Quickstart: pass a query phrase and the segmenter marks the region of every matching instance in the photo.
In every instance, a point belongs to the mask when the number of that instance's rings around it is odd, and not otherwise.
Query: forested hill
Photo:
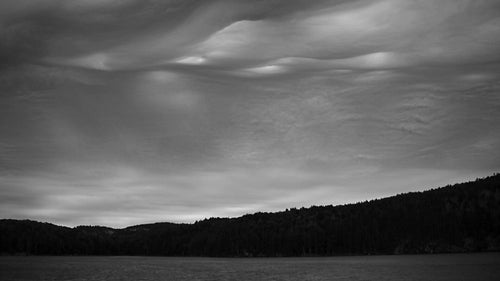
[[[275,213],[258,213],[235,218],[211,218],[191,224],[160,223],[141,225],[118,229],[94,226],[64,227],[27,220],[0,220],[0,254],[52,255],[155,255],[178,256],[314,256],[364,254],[423,253],[485,251],[500,251],[500,173],[486,178],[422,192],[413,192],[367,202],[338,206],[314,206],[309,208],[293,209]]]

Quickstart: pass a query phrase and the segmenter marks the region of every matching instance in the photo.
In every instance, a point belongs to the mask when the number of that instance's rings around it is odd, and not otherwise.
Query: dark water
[[[500,280],[500,253],[482,254],[425,255],[413,256],[377,256],[314,258],[265,258],[243,259],[142,257],[0,257],[0,281],[21,280],[170,280],[174,281],[219,280],[259,280],[389,280],[429,280],[436,281],[443,280],[464,281]]]

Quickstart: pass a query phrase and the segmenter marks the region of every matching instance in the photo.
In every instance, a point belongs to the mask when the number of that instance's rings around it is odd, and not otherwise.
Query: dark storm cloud
[[[0,212],[6,217],[41,219],[71,225],[83,223],[120,226],[161,220],[191,221],[209,216],[234,216],[261,210],[278,210],[290,207],[351,202],[488,175],[499,168],[500,134],[497,124],[500,117],[499,83],[500,9],[497,1],[440,0],[322,1],[147,1],[129,0],[19,1],[0,2]]]

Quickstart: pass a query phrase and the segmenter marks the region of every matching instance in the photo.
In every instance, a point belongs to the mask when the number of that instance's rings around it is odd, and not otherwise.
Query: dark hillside
[[[179,256],[314,256],[368,254],[429,253],[488,251],[500,251],[500,174],[491,177],[422,192],[413,192],[367,202],[338,206],[314,206],[309,208],[293,209],[275,213],[257,213],[236,218],[211,218],[191,224],[160,223],[134,226],[121,229],[87,226],[70,228],[32,221],[0,220],[0,254],[56,255],[156,255]]]

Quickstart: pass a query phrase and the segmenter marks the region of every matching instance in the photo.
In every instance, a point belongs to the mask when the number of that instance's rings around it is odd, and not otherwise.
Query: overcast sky
[[[212,216],[237,216],[258,211],[276,211],[292,207],[349,203],[440,186],[500,172],[500,0],[383,0],[377,1],[317,0],[197,0],[1,0],[0,5],[0,213],[2,218],[26,218],[66,225],[95,224],[117,227],[159,221],[190,222]]]

